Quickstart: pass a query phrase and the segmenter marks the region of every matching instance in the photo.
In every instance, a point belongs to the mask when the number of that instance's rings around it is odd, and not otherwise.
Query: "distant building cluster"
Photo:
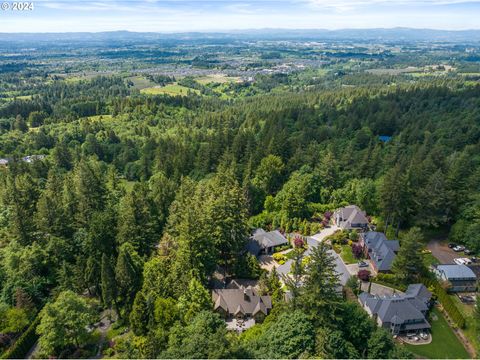
[[[34,161],[41,160],[45,159],[46,155],[30,155],[23,157],[20,159],[24,162],[29,163],[33,163]],[[12,161],[12,159],[10,158],[0,158],[0,166],[7,167]]]

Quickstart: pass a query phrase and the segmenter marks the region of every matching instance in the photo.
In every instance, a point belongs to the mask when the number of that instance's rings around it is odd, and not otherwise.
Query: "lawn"
[[[352,264],[356,262],[357,262],[352,252],[352,249],[350,245],[342,245],[340,255],[345,264]]]
[[[189,91],[194,92],[198,94],[201,93],[197,90],[188,88],[188,87],[183,86],[176,84],[170,84],[172,85],[167,85],[163,87],[154,87],[146,88],[141,90],[141,93],[153,95],[165,94],[174,96],[177,95],[181,95],[185,96],[187,95]]]
[[[217,83],[222,84],[230,82],[236,82],[240,81],[240,77],[234,77],[228,76],[224,74],[210,74],[212,75],[203,76],[195,79],[199,84],[205,85],[211,83]]]
[[[434,308],[431,313],[432,317],[430,321],[432,328],[431,330],[433,338],[431,343],[426,345],[411,345],[407,344],[406,347],[417,356],[423,358],[435,359],[439,358],[446,359],[459,359],[470,358],[470,356],[451,329],[444,317],[438,309]]]
[[[155,86],[155,83],[146,78],[142,76],[130,76],[132,77],[127,77],[126,80],[129,80],[133,82],[135,88],[141,90],[147,88],[149,88]]]

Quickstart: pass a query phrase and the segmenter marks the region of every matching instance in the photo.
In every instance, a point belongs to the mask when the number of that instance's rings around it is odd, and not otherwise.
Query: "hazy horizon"
[[[464,0],[357,0],[188,0],[145,0],[129,1],[103,0],[74,2],[63,0],[36,0],[32,11],[14,11],[10,9],[0,11],[0,32],[12,33],[93,32],[120,31],[172,33],[185,32],[216,32],[273,29],[323,30],[397,28],[429,29],[454,31],[465,30],[479,30],[480,1]]]

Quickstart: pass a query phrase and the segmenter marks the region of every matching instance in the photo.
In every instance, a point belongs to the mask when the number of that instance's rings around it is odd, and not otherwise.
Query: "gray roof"
[[[339,209],[334,213],[339,216],[341,220],[337,225],[341,227],[348,228],[355,224],[368,225],[368,220],[366,217],[366,213],[359,208],[358,206],[354,205],[350,205]]]
[[[350,276],[348,270],[343,262],[340,258],[338,254],[336,254],[332,249],[327,252],[334,258],[335,262],[335,270],[339,275],[339,279],[340,285],[344,286],[347,282]],[[276,270],[279,276],[286,275],[290,273],[293,262],[293,259],[288,259],[284,264],[279,266]],[[314,248],[318,246],[319,242],[313,238],[307,237],[307,250],[303,254],[303,256],[309,256]]]
[[[395,258],[395,254],[399,249],[399,244],[398,240],[388,240],[383,233],[379,232],[370,231],[362,235],[363,236],[365,245],[369,251],[369,255],[371,259],[375,264],[378,271],[390,271],[392,266],[393,261]]]
[[[250,253],[257,255],[260,251],[260,250],[272,247],[288,244],[288,241],[284,235],[283,235],[277,230],[266,232],[262,229],[257,229],[252,236],[247,244],[247,248]]]
[[[426,303],[428,303],[431,299],[432,295],[430,291],[422,284],[413,284],[409,285],[405,293],[406,297],[414,297],[419,299]]]
[[[423,328],[430,327],[430,325],[425,318],[424,314],[428,309],[428,302],[431,296],[427,295],[428,290],[422,285],[415,285],[411,290],[409,296],[408,292],[404,295],[395,294],[391,296],[380,297],[365,293],[360,294],[359,299],[362,305],[368,308],[373,315],[377,315],[380,320],[384,323],[389,323],[404,324],[412,321],[416,322],[415,326],[420,326],[417,328]],[[420,293],[419,297],[411,296],[416,292]],[[427,303],[423,301],[428,298]]]
[[[212,300],[214,304],[214,310],[222,309],[229,314],[234,315],[240,313],[244,315],[254,315],[261,312],[267,315],[269,310],[272,308],[272,304],[270,296],[261,296],[256,289],[251,287],[243,288],[236,289],[214,289],[212,292]]]
[[[443,273],[448,280],[476,280],[476,276],[474,272],[470,268],[465,265],[449,264],[443,265],[437,265],[436,268],[439,272]]]

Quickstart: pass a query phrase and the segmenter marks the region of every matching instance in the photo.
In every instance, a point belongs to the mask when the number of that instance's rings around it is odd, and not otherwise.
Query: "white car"
[[[456,264],[461,265],[467,265],[472,263],[472,261],[470,259],[466,258],[455,258],[454,261]]]
[[[460,252],[465,250],[465,247],[461,245],[458,245],[456,246],[452,249],[456,252]]]
[[[423,332],[422,332],[419,334],[422,339],[424,340],[428,340],[428,334]]]

